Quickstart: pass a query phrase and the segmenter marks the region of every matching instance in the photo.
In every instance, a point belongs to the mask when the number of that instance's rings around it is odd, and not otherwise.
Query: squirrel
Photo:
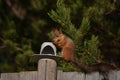
[[[97,71],[102,72],[108,72],[110,70],[117,69],[115,67],[109,64],[103,63],[98,63],[90,65],[88,65],[79,60],[78,61],[75,57],[75,46],[73,40],[68,37],[62,33],[63,32],[59,29],[54,29],[53,32],[53,43],[57,46],[63,49],[62,50],[61,53],[62,51],[62,58],[66,61],[68,62],[69,61],[73,62],[77,67],[81,68],[84,72],[88,73]]]
[[[60,29],[54,29],[53,32],[53,43],[59,47],[62,48],[62,56],[64,60],[68,62],[69,61],[74,60],[75,56],[75,46],[73,41],[71,40],[73,39],[71,39],[65,35],[64,35]]]

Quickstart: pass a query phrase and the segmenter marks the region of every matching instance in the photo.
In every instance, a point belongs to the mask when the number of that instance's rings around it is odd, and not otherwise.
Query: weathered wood
[[[116,75],[117,73],[117,79],[115,80],[120,80],[120,71],[117,71]]]
[[[62,80],[62,76],[63,72],[61,71],[57,71],[57,80]]]
[[[19,76],[20,80],[37,80],[37,71],[27,71],[25,72],[20,72],[19,74],[20,78]]]
[[[46,80],[57,80],[57,65],[56,61],[52,59],[48,59],[47,61],[46,70]]]
[[[57,80],[84,80],[85,75],[81,73],[75,72],[60,72],[59,70],[58,75],[58,76]]]
[[[46,78],[46,59],[42,59],[38,61],[38,71],[37,76],[38,74],[37,80],[45,80]]]
[[[55,60],[51,59],[40,59],[38,63],[38,79],[36,80],[56,80],[57,75],[57,71],[56,73],[57,69],[56,71],[57,65],[57,64]]]
[[[19,77],[19,73],[2,73],[1,76],[1,80],[20,80]]]
[[[98,72],[93,72],[95,73],[89,73],[85,75],[85,80],[100,80],[100,77]]]
[[[45,69],[45,65],[47,65],[51,68],[54,68],[55,66],[50,65],[54,63],[54,61],[52,62],[48,62],[48,64],[46,60],[42,60],[43,62],[43,63],[40,70],[39,69],[40,73],[37,71],[29,71],[14,73],[1,73],[1,75],[0,80],[55,80],[55,79],[57,80],[102,80],[103,79],[102,74],[101,76],[98,72],[87,74],[79,72],[65,72],[59,71],[56,73],[57,72],[51,71],[53,70],[48,70],[48,72],[42,71],[45,70],[49,69],[47,66]],[[109,80],[120,80],[120,71],[110,71],[108,74],[108,76]],[[57,74],[57,79],[56,79],[56,76],[55,78],[52,76],[54,76]]]
[[[109,71],[108,75],[108,79],[111,80],[117,80],[117,71]],[[120,74],[119,73],[119,75],[120,75]]]

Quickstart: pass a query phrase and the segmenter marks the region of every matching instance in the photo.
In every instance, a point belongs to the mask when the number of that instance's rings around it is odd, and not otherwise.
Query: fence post
[[[44,42],[41,46],[40,54],[34,54],[32,57],[32,59],[38,61],[38,68],[37,75],[38,73],[37,77],[37,80],[57,80],[57,62],[55,62],[61,59],[61,57],[56,56],[56,47],[50,42]]]
[[[38,62],[38,80],[57,80],[57,64],[55,60],[51,59],[40,59]]]

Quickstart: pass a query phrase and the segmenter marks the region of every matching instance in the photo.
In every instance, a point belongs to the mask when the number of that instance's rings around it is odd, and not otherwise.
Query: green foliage
[[[47,4],[46,0],[40,0],[42,1],[36,0],[30,0],[32,7],[36,10],[40,10],[44,9]]]
[[[3,41],[3,43],[0,42],[0,72],[10,72],[28,70],[36,70],[36,68],[37,64],[29,61],[29,59],[31,55],[39,53],[40,49],[40,46],[42,42],[50,40],[49,39],[47,35],[47,32],[50,30],[51,24],[48,18],[46,13],[49,9],[49,8],[53,7],[54,3],[53,0],[49,1],[45,0],[34,0],[26,1],[16,0],[10,1],[12,0],[0,0],[0,10],[1,8],[0,15],[0,39],[4,40]],[[22,12],[23,14],[25,10],[26,13],[22,20],[17,16],[22,16]],[[14,11],[11,9],[14,8]],[[50,7],[47,6],[51,5],[50,6]],[[8,1],[8,3],[6,2]],[[7,4],[9,3],[9,5]],[[48,31],[47,29],[48,27]],[[10,5],[11,4],[13,5]]]
[[[42,20],[39,20],[34,22],[33,21],[32,26],[33,28],[36,32],[41,33],[40,29],[42,28],[47,24],[46,21]]]
[[[99,44],[98,37],[97,37],[93,35],[92,36],[90,40],[88,40],[84,41],[84,49],[85,49],[83,57],[80,57],[84,59],[82,60],[89,63],[95,63],[100,61],[102,57],[100,54],[100,51],[98,45]],[[91,60],[90,58],[91,56]]]
[[[82,50],[81,45],[82,45],[84,36],[87,34],[90,28],[90,27],[89,23],[90,25],[89,18],[88,17],[84,17],[82,20],[81,24],[78,30],[77,30],[75,35],[76,35],[78,36],[74,37],[74,41],[78,49],[77,53],[78,51],[79,53],[81,48]]]
[[[30,55],[34,54],[34,53],[31,49],[29,45],[23,45],[23,47],[19,47],[19,44],[14,42],[10,40],[5,40],[4,45],[5,46],[4,49],[0,49],[1,57],[2,58],[4,62],[0,64],[3,65],[0,69],[1,73],[2,72],[14,71],[15,68],[17,70],[15,71],[20,71],[27,70],[25,69],[29,67],[29,60],[28,60]],[[4,54],[5,55],[2,54],[3,52]]]
[[[51,31],[55,26],[60,27],[64,34],[65,34],[70,37],[74,41],[76,48],[76,58],[77,58],[88,64],[92,64],[101,61],[111,63],[119,67],[120,67],[120,41],[120,27],[119,29],[120,21],[120,9],[120,1],[118,0],[64,0],[66,1],[60,0],[7,0],[0,0],[0,72],[11,72],[15,71],[32,70],[36,70],[36,68],[37,64],[29,61],[29,56],[36,53],[37,54],[40,50],[40,46],[43,42],[52,40],[51,35]],[[76,70],[74,65],[72,63],[68,63],[61,61],[59,64],[59,68],[65,71],[72,71]],[[10,1],[11,5],[11,6],[5,1]],[[20,17],[21,15],[23,18],[22,20]],[[18,14],[15,13],[17,12]]]
[[[59,23],[61,25],[61,29],[66,32],[68,32],[65,34],[68,34],[74,41],[76,48],[76,53],[81,57],[77,57],[79,58],[87,63],[91,63],[98,62],[96,61],[102,59],[100,58],[101,54],[100,56],[100,51],[98,47],[98,38],[94,36],[91,35],[91,39],[89,40],[84,40],[88,38],[85,38],[85,37],[89,31],[90,29],[90,20],[89,18],[91,17],[87,16],[84,16],[81,23],[80,27],[77,30],[76,28],[72,23],[71,21],[70,10],[69,8],[66,8],[63,2],[63,0],[58,0],[57,5],[56,11],[52,10],[51,10],[50,14],[49,12],[48,14],[54,21]],[[62,64],[63,71],[65,66],[67,71],[72,70],[71,67],[71,65]],[[72,67],[73,69],[75,68],[73,67]]]
[[[58,65],[58,69],[66,72],[73,71],[78,71],[80,69],[75,68],[75,65],[73,63],[69,62],[67,63],[63,61],[60,61]]]
[[[60,27],[64,30],[68,30],[63,32],[66,32],[68,35],[76,32],[76,29],[75,29],[73,24],[71,22],[70,13],[70,9],[69,8],[65,8],[65,6],[62,0],[58,0],[57,3],[57,7],[56,11],[52,10],[51,10],[50,14],[49,12],[48,14],[54,21],[59,23],[59,25],[60,23],[62,27]],[[74,37],[74,34],[70,36],[70,37]]]
[[[29,66],[27,65],[25,65],[29,63],[29,57],[34,54],[34,53],[28,45],[24,45],[23,48],[23,53],[19,53],[15,58],[16,64],[21,67],[18,67],[18,71],[22,71],[27,69],[24,68]]]

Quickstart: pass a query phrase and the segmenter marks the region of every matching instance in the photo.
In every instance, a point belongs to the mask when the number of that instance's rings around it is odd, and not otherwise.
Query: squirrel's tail
[[[72,59],[72,64],[73,62],[76,66],[76,67],[80,68],[83,72],[89,73],[90,72],[95,71],[95,68],[94,70],[86,64],[83,62],[79,60],[75,59],[73,61]]]
[[[115,70],[116,68],[112,65],[104,63],[98,63],[90,65],[88,65],[81,61],[76,59],[72,59],[74,60],[70,60],[78,67],[82,69],[80,70],[84,70],[83,71],[88,73],[91,72],[99,71],[100,72],[107,72],[111,70]]]

